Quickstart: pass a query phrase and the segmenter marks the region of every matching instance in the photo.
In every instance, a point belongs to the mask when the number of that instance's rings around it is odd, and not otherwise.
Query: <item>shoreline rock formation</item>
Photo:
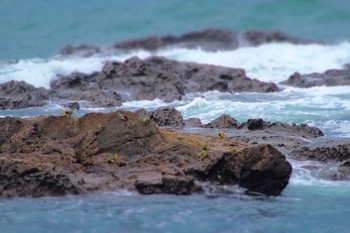
[[[0,197],[6,198],[13,197],[36,197],[49,195],[82,194],[124,189],[137,190],[141,193],[148,194],[166,193],[171,194],[185,195],[201,191],[201,181],[218,181],[222,184],[237,184],[252,192],[259,192],[269,195],[279,195],[288,183],[292,168],[283,155],[270,145],[247,146],[245,143],[208,134],[199,134],[168,130],[160,128],[152,121],[145,121],[141,115],[132,112],[118,111],[111,113],[90,113],[81,117],[67,116],[46,116],[31,118],[21,118],[7,117],[0,119],[4,129],[0,134]]]
[[[302,44],[319,43],[312,41],[296,38],[279,31],[267,31],[251,30],[243,32],[235,32],[224,29],[210,28],[199,31],[188,32],[178,36],[174,35],[156,36],[152,36],[145,38],[118,42],[111,46],[106,48],[92,45],[84,45],[86,44],[75,46],[69,45],[64,48],[58,53],[58,57],[73,56],[78,56],[87,57],[108,51],[119,51],[141,50],[152,51],[172,47],[192,49],[196,49],[199,48],[206,51],[234,50],[240,47],[257,46],[264,44],[276,42],[286,42],[296,44]]]
[[[153,100],[157,98],[167,102],[172,102],[176,100],[180,100],[186,94],[196,92],[216,91],[233,93],[242,92],[257,92],[266,93],[279,91],[279,88],[273,83],[264,82],[247,77],[244,70],[211,65],[207,65],[188,62],[180,62],[174,61],[161,57],[152,57],[142,60],[136,57],[132,57],[124,62],[107,62],[100,72],[95,72],[91,74],[73,73],[65,77],[59,77],[51,82],[51,89],[36,88],[24,82],[11,81],[0,85],[0,106],[4,109],[11,109],[31,107],[44,105],[48,101],[59,103],[66,101],[87,101],[91,107],[112,107],[121,106],[122,102],[134,100]]]
[[[348,67],[343,68],[345,69],[334,69],[328,70],[322,73],[301,74],[297,72],[296,72],[292,75],[285,81],[281,82],[282,83],[280,84],[293,86],[303,88],[308,88],[316,86],[350,86],[350,68]]]

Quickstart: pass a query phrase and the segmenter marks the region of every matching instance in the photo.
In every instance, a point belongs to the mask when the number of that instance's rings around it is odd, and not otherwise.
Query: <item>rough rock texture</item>
[[[300,147],[292,151],[292,155],[296,158],[301,159],[315,160],[325,162],[342,162],[346,161],[350,159],[350,140],[344,139],[334,139],[332,140],[324,140],[307,144]]]
[[[297,72],[290,76],[286,81],[280,83],[282,84],[294,86],[303,88],[307,88],[315,86],[350,86],[350,69],[345,69],[341,70],[331,69],[333,70],[328,70],[323,73],[315,73],[307,74],[303,75]]]
[[[65,116],[45,116],[27,119],[8,117],[0,119],[3,129],[0,133],[0,197],[62,195],[69,194],[92,193],[122,189],[137,190],[141,193],[147,194],[156,193],[187,194],[200,191],[201,187],[198,181],[210,179],[209,173],[226,154],[229,148],[234,147],[238,151],[245,148],[246,144],[227,138],[223,138],[207,135],[172,131],[159,128],[153,121],[145,122],[143,116],[130,112],[119,111],[111,113],[90,113],[81,117]],[[273,181],[278,187],[269,186],[265,188],[247,185],[246,175],[236,180],[250,191],[262,192],[268,195],[276,195],[276,189],[283,189],[279,183]],[[241,167],[251,166],[252,162],[247,156],[239,161]],[[284,165],[285,160],[271,160],[276,168]],[[207,154],[203,156],[201,152],[207,143]],[[264,173],[264,179],[269,179],[268,175]],[[281,177],[281,181],[286,177]]]
[[[150,119],[150,120],[154,121],[157,125],[165,127],[180,128],[184,127],[184,121],[181,113],[177,110],[173,108],[162,108],[164,109],[159,109],[152,111],[148,112],[147,115]]]
[[[144,60],[134,57],[122,63],[120,62],[107,62],[101,72],[97,72],[87,75],[79,73],[74,73],[66,77],[61,77],[51,83],[52,95],[57,98],[64,98],[72,100],[87,100],[98,105],[98,101],[102,102],[106,105],[114,106],[122,101],[139,100],[152,100],[158,98],[167,102],[171,102],[175,100],[180,100],[186,93],[211,91],[216,90],[223,92],[275,92],[280,90],[275,84],[262,82],[257,80],[248,78],[242,69],[227,68],[223,67],[185,62],[179,62],[160,57],[151,57]]]
[[[200,128],[202,125],[202,123],[200,119],[198,118],[189,118],[184,120],[185,126],[185,127]]]
[[[230,116],[226,114],[224,114],[219,117],[215,119],[207,124],[206,124],[201,127],[208,128],[221,128],[228,129],[237,128],[240,126],[240,122]]]
[[[194,193],[192,192],[197,192],[201,191],[201,187],[197,185],[194,181],[193,177],[189,176],[164,176],[160,174],[148,174],[137,178],[135,185],[135,189],[142,194],[165,194],[188,195]]]
[[[292,168],[290,164],[280,152],[270,145],[260,145],[256,146],[248,147],[236,153],[225,153],[223,157],[212,169],[209,176],[212,179],[221,183],[230,183],[234,184],[239,183],[240,186],[248,189],[249,191],[263,193],[271,195],[279,195],[283,189],[287,186],[290,176],[292,172]]]
[[[239,129],[246,129],[254,131],[257,130],[264,130],[268,132],[280,132],[289,133],[301,136],[301,137],[310,138],[315,138],[320,137],[324,135],[322,131],[319,129],[315,127],[308,126],[307,124],[293,124],[291,125],[286,123],[278,122],[270,123],[272,122],[266,122],[260,118],[258,119],[248,119],[247,122],[243,123],[239,126]]]
[[[33,107],[43,106],[49,98],[48,91],[43,88],[36,88],[32,85],[28,84],[23,81],[9,81],[0,85],[0,110],[9,109],[13,109]]]

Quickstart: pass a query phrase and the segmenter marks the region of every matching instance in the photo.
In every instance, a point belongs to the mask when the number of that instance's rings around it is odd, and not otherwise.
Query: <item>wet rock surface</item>
[[[350,140],[346,139],[333,139],[331,140],[323,140],[315,142],[309,143],[303,146],[292,151],[292,155],[296,158],[301,159],[315,160],[325,162],[342,162],[346,165],[348,160],[350,159]]]
[[[208,123],[209,124],[202,125],[202,127],[207,128],[222,128],[226,129],[237,128],[240,126],[240,122],[230,116],[226,114],[224,114],[219,117]]]
[[[48,91],[43,88],[36,88],[32,85],[28,84],[23,81],[11,81],[4,83],[0,84],[0,110],[11,109],[17,109],[22,108],[37,107],[45,105],[47,100],[49,100],[49,95]]]
[[[80,101],[87,102],[90,107],[114,107],[121,106],[123,102],[135,100],[153,100],[157,98],[167,102],[171,102],[175,100],[181,100],[185,94],[196,92],[204,92],[216,90],[222,92],[228,92],[232,93],[241,92],[261,92],[263,93],[280,91],[274,83],[268,83],[260,81],[247,77],[244,70],[210,65],[205,65],[187,62],[180,62],[174,61],[161,57],[152,57],[142,60],[136,57],[132,57],[124,62],[107,62],[100,72],[95,72],[91,74],[77,73],[73,73],[67,76],[59,76],[51,82],[49,91],[42,88],[37,88],[24,82],[11,81],[0,85],[0,105],[1,109],[13,109],[42,106],[48,101],[56,103]]]
[[[307,74],[303,75],[297,72],[290,76],[287,81],[281,82],[281,84],[294,86],[296,87],[307,88],[317,86],[350,86],[350,69],[346,68],[347,69],[334,69],[328,70],[323,73],[315,73]]]
[[[145,122],[143,116],[131,112],[120,111],[107,114],[99,113],[87,114],[81,117],[65,116],[54,116],[30,118],[25,119],[9,117],[1,119],[4,129],[0,134],[0,197],[15,197],[19,196],[36,197],[40,196],[91,193],[124,189],[137,190],[141,193],[148,194],[164,193],[171,194],[185,195],[202,191],[200,181],[210,180],[210,171],[226,156],[229,148],[234,146],[238,154],[248,146],[244,143],[227,138],[220,138],[215,136],[174,131],[159,128],[153,121]],[[280,185],[276,187],[269,186],[265,188],[246,185],[243,176],[234,181],[252,191],[261,192],[268,195],[276,195],[277,191],[267,191],[278,189],[282,191],[284,187]],[[239,160],[240,167],[255,166],[248,155]],[[275,167],[283,166],[287,161],[282,159],[277,161],[272,160]],[[201,153],[205,144],[210,144],[205,155]],[[269,179],[265,173],[264,179]],[[258,164],[259,158],[254,159]],[[281,180],[287,179],[283,176]]]
[[[136,57],[132,57],[124,62],[107,62],[101,72],[97,72],[87,75],[79,73],[75,73],[66,77],[61,77],[51,83],[52,92],[54,97],[65,98],[72,100],[87,100],[97,104],[97,100],[107,102],[111,102],[110,106],[117,105],[111,101],[113,100],[121,102],[133,100],[152,100],[158,98],[166,102],[170,102],[181,99],[184,94],[195,92],[204,92],[213,90],[217,90],[223,92],[274,92],[279,91],[278,87],[272,83],[267,83],[248,78],[242,69],[225,68],[223,67],[185,62],[179,62],[160,57],[152,57],[142,60]],[[93,96],[92,98],[88,99],[89,96]],[[91,94],[92,91],[97,94]]]
[[[97,46],[90,45],[68,46],[61,50],[58,56],[66,56],[77,55],[86,57],[96,54],[106,52],[103,50],[114,51],[112,50],[121,51],[138,50],[140,49],[149,51],[153,51],[161,49],[165,49],[171,47],[177,47],[191,49],[195,49],[200,48],[207,51],[234,50],[242,46],[257,46],[268,43],[279,42],[286,42],[296,44],[303,44],[316,43],[311,41],[296,38],[279,31],[265,31],[253,30],[237,33],[229,30],[214,28],[210,28],[204,30],[185,33],[178,36],[174,35],[156,36],[151,36],[147,38],[117,42],[112,46],[108,48],[101,48]]]
[[[281,192],[287,185],[292,172],[292,166],[286,161],[284,156],[280,152],[270,145],[259,145],[257,146],[248,147],[236,153],[225,153],[221,160],[211,169],[209,177],[212,179],[221,183],[239,183],[240,186],[248,189],[249,191],[263,193],[270,195],[279,195]]]

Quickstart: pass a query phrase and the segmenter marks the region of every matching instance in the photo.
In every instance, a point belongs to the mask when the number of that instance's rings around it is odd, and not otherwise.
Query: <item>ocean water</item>
[[[123,61],[132,56],[147,57],[157,55],[180,61],[190,61],[245,69],[248,77],[279,83],[297,71],[301,73],[322,72],[328,69],[341,68],[350,62],[350,5],[350,1],[338,0],[262,0],[182,1],[178,0],[118,1],[107,0],[102,3],[97,1],[37,0],[0,0],[0,83],[12,80],[23,80],[35,86],[48,88],[51,80],[55,79],[57,74],[67,75],[75,71],[88,73],[100,70],[104,62],[110,60]],[[259,233],[282,232],[350,232],[350,224],[347,217],[350,213],[350,182],[330,180],[316,172],[312,173],[302,167],[309,165],[331,170],[330,165],[308,161],[302,162],[289,159],[294,169],[289,185],[280,197],[247,196],[237,187],[224,187],[223,191],[209,185],[205,194],[182,197],[162,195],[158,196],[143,196],[127,191],[88,196],[51,198],[0,200],[0,232],[206,232],[255,232]],[[160,107],[176,107],[186,118],[199,117],[205,124],[224,113],[229,114],[240,121],[245,121],[250,118],[262,118],[269,121],[280,121],[292,123],[306,123],[320,128],[328,138],[350,138],[350,87],[316,87],[304,89],[279,85],[284,91],[269,94],[247,93],[234,94],[214,92],[188,94],[181,100],[168,104],[160,100],[127,102],[122,107],[106,109],[92,109],[83,105],[77,116],[94,111],[110,112],[120,109],[135,110],[143,107],[149,110]],[[206,52],[200,49],[163,49],[152,53],[140,50],[119,54],[101,54],[87,58],[77,57],[56,57],[56,53],[66,45],[85,43],[106,46],[125,39],[136,39],[151,35],[179,34],[209,27],[226,28],[235,31],[244,31],[249,29],[270,30],[280,30],[297,37],[325,42],[317,45],[294,45],[286,43],[265,44],[258,47],[243,47],[233,51]],[[27,117],[41,115],[59,115],[61,106],[51,103],[44,107],[15,110],[0,110],[0,116],[14,116]]]

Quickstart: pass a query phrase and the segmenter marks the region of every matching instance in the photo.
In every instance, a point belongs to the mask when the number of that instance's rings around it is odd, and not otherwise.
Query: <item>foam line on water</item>
[[[297,71],[301,73],[322,72],[328,69],[340,68],[345,64],[350,63],[350,42],[346,42],[336,45],[295,45],[286,43],[268,44],[262,45],[258,47],[248,47],[242,48],[232,51],[207,52],[200,49],[191,49],[173,48],[163,49],[152,53],[141,50],[131,51],[128,53],[119,54],[113,53],[104,53],[89,57],[56,57],[47,60],[41,59],[33,59],[21,60],[12,63],[0,62],[0,83],[12,80],[23,80],[38,87],[44,87],[48,88],[50,81],[58,75],[67,75],[73,72],[79,72],[90,73],[101,69],[105,61],[114,60],[123,61],[133,56],[137,56],[143,59],[153,55],[161,56],[180,61],[185,61],[239,68],[244,68],[250,77],[259,79],[263,81],[269,81],[278,82],[286,79],[292,74]]]
[[[340,69],[345,64],[350,63],[350,42],[346,42],[336,45],[318,45],[314,44],[308,45],[295,45],[287,43],[279,43],[265,44],[258,47],[245,47],[232,51],[207,52],[199,49],[195,50],[180,50],[171,52],[167,51],[163,53],[165,56],[182,61],[187,61],[231,67],[240,68],[244,68],[249,76],[264,81],[279,82],[287,79],[292,73],[297,72],[304,74],[315,72],[323,72],[328,69]]]

